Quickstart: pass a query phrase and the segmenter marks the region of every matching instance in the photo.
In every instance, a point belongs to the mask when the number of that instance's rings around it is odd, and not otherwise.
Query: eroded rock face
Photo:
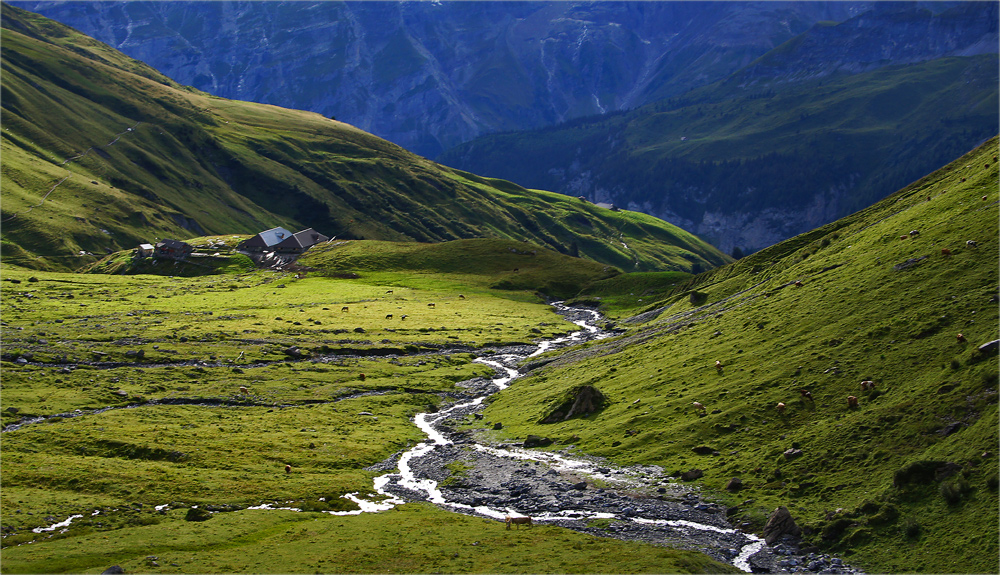
[[[595,387],[588,385],[584,385],[577,388],[571,392],[571,398],[555,409],[547,416],[542,419],[541,423],[553,423],[566,420],[577,415],[585,415],[599,411],[604,405],[606,401],[606,397]]]

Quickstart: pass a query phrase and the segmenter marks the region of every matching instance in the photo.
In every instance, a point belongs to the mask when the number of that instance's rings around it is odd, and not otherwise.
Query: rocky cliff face
[[[818,2],[622,2],[600,3],[540,2],[161,2],[13,2],[18,6],[68,24],[152,66],[181,83],[221,96],[319,112],[359,127],[428,157],[485,133],[536,128],[578,117],[632,108],[723,78],[821,20],[841,21],[868,8],[868,3]]]

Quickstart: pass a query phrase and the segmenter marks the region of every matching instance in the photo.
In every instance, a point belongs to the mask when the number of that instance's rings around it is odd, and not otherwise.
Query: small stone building
[[[185,260],[193,251],[193,247],[186,243],[178,240],[170,239],[166,239],[159,242],[155,245],[153,256],[157,258],[163,259]]]

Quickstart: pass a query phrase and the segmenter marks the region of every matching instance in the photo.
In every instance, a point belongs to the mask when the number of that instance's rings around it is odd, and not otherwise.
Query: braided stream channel
[[[385,472],[374,479],[373,490],[377,495],[368,499],[352,493],[344,496],[360,507],[351,511],[322,511],[336,516],[385,511],[408,501],[426,501],[451,511],[503,521],[507,517],[530,517],[532,522],[551,524],[599,536],[698,550],[747,572],[790,572],[805,568],[810,558],[782,552],[781,545],[769,548],[761,538],[734,528],[726,521],[725,506],[701,500],[696,489],[676,482],[656,466],[617,467],[604,460],[567,452],[528,449],[516,444],[489,444],[475,440],[476,432],[454,430],[455,425],[474,416],[477,420],[487,398],[511,386],[522,375],[519,364],[544,352],[615,335],[598,327],[601,317],[596,311],[553,303],[557,311],[582,329],[566,336],[532,345],[509,346],[474,360],[494,368],[495,378],[476,378],[458,383],[460,399],[433,413],[419,413],[413,423],[426,434],[426,440],[368,469]],[[856,569],[823,555],[823,573],[860,573]],[[300,511],[293,507],[264,504],[247,509]],[[34,529],[38,532],[64,529],[77,515],[49,527]],[[453,478],[448,465],[458,462],[467,473]]]

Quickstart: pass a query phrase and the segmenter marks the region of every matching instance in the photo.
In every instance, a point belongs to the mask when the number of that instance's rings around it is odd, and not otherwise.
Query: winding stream
[[[777,561],[778,550],[767,547],[761,538],[731,528],[720,505],[702,502],[693,488],[678,484],[655,466],[617,468],[600,459],[570,455],[566,452],[533,450],[514,445],[487,445],[476,442],[469,433],[454,432],[448,424],[480,412],[487,397],[509,387],[521,374],[517,366],[522,361],[553,349],[611,336],[595,325],[602,317],[594,310],[571,308],[556,301],[554,308],[582,329],[567,336],[528,346],[520,346],[474,360],[494,368],[497,376],[488,381],[472,380],[458,384],[469,387],[471,396],[437,412],[416,414],[414,422],[426,435],[427,439],[375,467],[389,472],[375,478],[372,487],[377,495],[369,499],[350,494],[343,496],[360,506],[356,511],[324,511],[337,516],[386,511],[407,501],[424,500],[456,512],[502,520],[507,516],[530,516],[534,522],[545,522],[600,536],[648,542],[698,550],[745,571],[783,571],[792,560]],[[450,475],[445,466],[457,460],[467,465],[468,473],[457,481],[443,482]],[[70,522],[82,516],[74,515],[62,522],[33,530],[37,533],[67,528]],[[248,509],[300,509],[263,504]],[[857,573],[854,569],[844,566],[826,573]],[[806,566],[800,556],[796,565]]]
[[[604,484],[627,488],[641,487],[651,480],[668,486],[659,468],[615,469],[601,461],[572,458],[556,452],[530,450],[512,446],[489,446],[472,442],[447,430],[445,421],[478,412],[487,397],[506,388],[521,374],[516,367],[520,361],[560,347],[611,336],[594,325],[601,316],[592,310],[568,307],[558,302],[553,305],[582,329],[564,337],[543,342],[526,353],[504,353],[476,359],[498,371],[488,392],[434,413],[420,413],[413,420],[428,438],[399,456],[395,471],[375,478],[375,491],[386,498],[377,503],[348,495],[364,509],[379,510],[394,505],[408,498],[425,500],[457,512],[468,513],[500,520],[507,516],[524,516],[527,511],[535,522],[549,522],[606,536],[610,534],[588,526],[591,521],[604,519],[627,522],[634,533],[618,533],[622,538],[676,543],[679,538],[695,542],[694,546],[747,572],[751,571],[750,558],[764,548],[763,540],[732,528],[719,517],[717,508],[699,503],[692,507],[689,493],[687,503],[667,502],[653,498],[636,500],[620,495],[613,489],[600,489],[582,501],[564,495],[567,491],[564,475],[579,478],[585,476]],[[471,453],[477,461],[475,476],[482,480],[471,497],[454,493],[454,489],[442,488],[431,475],[448,463]],[[488,484],[522,479],[517,467],[511,468],[511,464],[535,463],[530,473],[536,480],[526,489],[534,493],[511,501],[501,494],[496,498],[482,497],[481,493],[490,489]],[[538,468],[544,468],[549,481],[537,481]],[[674,492],[681,487],[672,483]],[[456,448],[456,440],[465,444]],[[672,536],[658,536],[670,532]]]

